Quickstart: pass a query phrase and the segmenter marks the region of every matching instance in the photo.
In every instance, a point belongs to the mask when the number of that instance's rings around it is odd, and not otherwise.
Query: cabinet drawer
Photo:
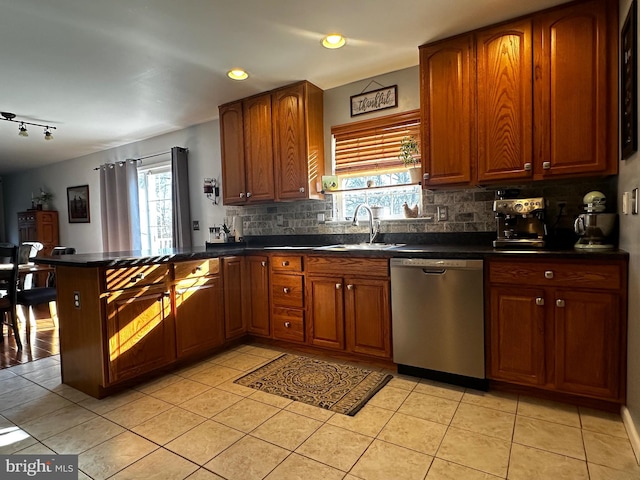
[[[283,308],[274,308],[272,311],[272,316],[273,336],[277,339],[293,341],[304,342],[304,313],[302,310],[298,310]]]
[[[389,260],[384,258],[372,259],[374,258],[342,257],[328,257],[326,256],[320,257],[311,256],[307,258],[306,272],[311,274],[332,275],[355,275],[360,276],[383,277],[389,276]]]
[[[298,272],[303,272],[303,264],[301,256],[280,256],[276,255],[271,257],[271,269],[275,271]]]
[[[119,290],[134,287],[139,287],[156,284],[164,282],[168,279],[168,265],[147,265],[147,266],[115,268],[106,269],[106,290]]]
[[[273,306],[292,307],[303,307],[303,277],[298,275],[272,274],[271,281],[271,295]]]
[[[530,285],[604,289],[611,290],[620,290],[622,282],[622,269],[620,265],[615,263],[571,262],[499,262],[491,261],[489,269],[490,283],[506,283],[514,285]]]
[[[211,259],[205,259],[193,261],[180,262],[175,264],[174,265],[175,280],[177,281],[188,278],[210,275],[217,275],[220,271],[220,262],[218,258]]]

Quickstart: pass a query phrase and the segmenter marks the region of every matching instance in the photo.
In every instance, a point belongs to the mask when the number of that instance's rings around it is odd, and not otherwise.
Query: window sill
[[[350,192],[364,191],[371,190],[375,190],[392,189],[406,186],[421,185],[421,182],[417,182],[415,183],[411,183],[390,185],[378,186],[367,187],[348,189],[323,190],[320,192],[323,194],[330,194]]]

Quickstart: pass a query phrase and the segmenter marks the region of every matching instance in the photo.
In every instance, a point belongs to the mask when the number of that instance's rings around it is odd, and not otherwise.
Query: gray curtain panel
[[[173,244],[174,248],[191,247],[192,243],[190,223],[190,209],[189,190],[188,167],[188,149],[180,147],[172,147],[171,152],[172,184]]]
[[[100,167],[100,191],[103,251],[108,252],[140,250],[141,246],[137,169],[137,160],[128,160],[123,162],[105,164]]]

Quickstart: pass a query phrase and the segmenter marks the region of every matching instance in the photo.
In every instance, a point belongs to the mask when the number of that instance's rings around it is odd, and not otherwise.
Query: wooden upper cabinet
[[[244,204],[246,189],[245,171],[243,106],[241,101],[219,106],[219,117],[221,134],[220,136],[222,160],[222,196],[224,205]]]
[[[476,35],[477,63],[477,91],[478,169],[477,178],[480,183],[498,179],[529,179],[533,176],[532,161],[533,79],[531,41],[532,43],[532,20],[524,20],[519,22],[481,31]]]
[[[317,183],[324,170],[323,107],[323,91],[309,82],[301,82],[272,92],[273,112],[273,134],[274,150],[273,155],[276,174],[276,200],[291,200],[321,197]]]
[[[420,47],[422,160],[424,180],[422,185],[459,184],[471,182],[471,166],[476,157],[476,144],[474,136],[475,122],[475,69],[474,40],[473,35],[469,35]]]
[[[617,116],[617,3],[604,0],[595,0],[549,11],[536,17],[534,27],[535,77],[534,89],[536,94],[534,135],[536,178],[548,178],[560,175],[600,174],[617,174],[618,143],[617,136],[618,121]]]
[[[271,95],[267,93],[258,96],[249,98],[243,101],[244,134],[246,189],[246,203],[274,200],[274,172],[273,159]]]

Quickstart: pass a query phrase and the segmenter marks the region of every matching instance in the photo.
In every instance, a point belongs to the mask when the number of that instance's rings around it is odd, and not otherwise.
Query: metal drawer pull
[[[348,290],[352,290],[354,287],[354,285],[352,284],[348,284],[347,287]]]
[[[284,293],[286,294],[290,293],[290,288],[286,287],[284,287],[283,290]]]
[[[266,267],[267,263],[266,261],[261,261],[261,266]]]
[[[532,164],[530,162],[526,162],[525,164],[524,162],[524,170],[527,171],[531,171],[532,169]]]
[[[552,279],[554,278],[554,274],[553,271],[545,271],[544,273],[544,277],[547,279]]]
[[[304,187],[300,187],[299,190],[300,193],[304,193],[305,192],[305,188]]]
[[[202,271],[202,267],[201,266],[197,266],[195,269],[195,272],[200,272]]]
[[[536,300],[536,305],[541,306],[545,305],[544,304],[544,298],[540,297],[537,297]]]
[[[252,195],[252,193],[251,192],[247,192],[246,194],[247,198],[251,197]]]
[[[551,162],[546,161],[548,162],[543,162],[543,169],[547,170],[551,168]]]
[[[341,283],[336,283],[335,286],[336,290],[337,290],[341,289],[342,285]]]
[[[144,279],[144,273],[140,273],[136,275],[131,277],[130,279],[130,283],[134,283],[140,280]]]
[[[565,301],[561,299],[557,299],[556,302],[556,306],[561,308],[565,307]]]
[[[285,328],[289,328],[291,327],[291,323],[287,321],[288,322],[284,322],[284,324]]]
[[[289,261],[286,261],[286,260],[282,262],[282,266],[286,267],[287,266],[289,265]]]
[[[245,197],[245,193],[243,192],[242,192],[239,194],[240,198],[244,198]]]

